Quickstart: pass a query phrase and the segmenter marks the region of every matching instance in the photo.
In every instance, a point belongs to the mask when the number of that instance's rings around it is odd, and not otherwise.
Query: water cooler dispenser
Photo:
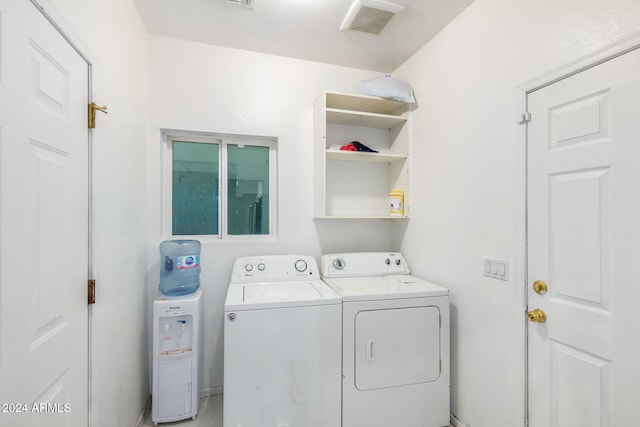
[[[167,240],[160,244],[161,263],[159,291],[163,294],[153,302],[153,331],[152,420],[154,424],[177,421],[197,417],[199,398],[198,375],[199,371],[202,291],[198,289],[200,285],[200,257],[201,243],[196,240]]]
[[[153,369],[152,404],[152,420],[154,424],[183,420],[189,418],[195,419],[197,415],[199,399],[198,368],[200,357],[201,311],[202,291],[198,290],[192,294],[178,298],[167,297],[163,295],[155,300],[153,306]]]

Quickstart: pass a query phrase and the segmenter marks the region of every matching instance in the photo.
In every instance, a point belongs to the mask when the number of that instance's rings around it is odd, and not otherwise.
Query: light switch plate
[[[483,262],[483,272],[484,276],[498,279],[506,281],[510,280],[509,279],[509,264],[507,260],[496,258],[488,257],[484,257]]]

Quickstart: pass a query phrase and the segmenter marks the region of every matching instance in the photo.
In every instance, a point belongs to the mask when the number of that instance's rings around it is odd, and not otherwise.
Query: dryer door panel
[[[355,387],[359,390],[369,390],[436,381],[440,375],[440,313],[438,308],[434,306],[359,311],[355,318]]]

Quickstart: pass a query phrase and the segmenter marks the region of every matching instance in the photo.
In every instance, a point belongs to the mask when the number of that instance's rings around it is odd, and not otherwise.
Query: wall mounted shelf
[[[325,219],[395,219],[408,217],[409,169],[409,107],[406,103],[369,96],[326,91],[314,102],[314,217]],[[405,197],[405,216],[389,216],[389,193],[393,190],[403,190]],[[338,148],[352,141],[357,141],[379,152],[364,152],[342,151]]]

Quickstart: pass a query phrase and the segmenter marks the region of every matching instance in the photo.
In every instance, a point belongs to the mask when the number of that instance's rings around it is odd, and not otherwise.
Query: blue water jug
[[[188,295],[193,293],[200,287],[200,257],[201,245],[198,240],[169,240],[161,242],[160,246],[161,262],[159,291],[166,296],[175,297]]]

